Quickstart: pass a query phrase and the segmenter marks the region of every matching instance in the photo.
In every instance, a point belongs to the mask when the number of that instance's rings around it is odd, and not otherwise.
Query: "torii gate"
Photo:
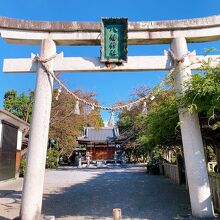
[[[5,59],[3,69],[5,73],[33,72],[37,72],[35,96],[29,143],[29,149],[26,173],[24,183],[20,219],[25,220],[39,220],[41,217],[41,212],[43,187],[46,155],[52,96],[53,80],[45,72],[44,68],[40,65],[36,65],[33,57],[26,59]],[[8,43],[27,44],[41,44],[41,49],[40,56],[46,58],[50,57],[56,53],[56,45],[100,45],[100,23],[92,22],[37,22],[0,17],[0,29],[1,37],[5,39]],[[179,58],[184,56],[188,51],[186,42],[200,42],[216,40],[220,38],[220,15],[203,18],[182,20],[151,22],[129,22],[128,29],[128,44],[140,45],[147,44],[171,44],[171,48],[175,56]],[[200,128],[197,113],[191,114],[182,108],[178,110],[181,123],[181,130],[185,159],[186,170],[189,188],[192,211],[193,216],[198,217],[213,217],[213,209],[208,177]],[[99,58],[65,57],[61,54],[54,59],[48,62],[50,70],[56,72],[70,72],[133,71],[169,70],[174,66],[167,54],[163,56],[156,56],[128,57],[128,62],[120,66],[115,65],[111,65],[107,67],[99,61]],[[190,65],[195,59],[207,59],[207,57],[195,56],[185,57],[184,61],[176,63],[175,87],[177,96],[187,89],[184,83],[187,79],[190,79],[191,69],[198,69],[201,65],[198,63]],[[216,56],[208,56],[212,58],[216,58]]]

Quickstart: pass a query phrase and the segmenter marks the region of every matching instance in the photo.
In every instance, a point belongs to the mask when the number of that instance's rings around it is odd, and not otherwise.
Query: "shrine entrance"
[[[123,38],[121,46],[118,50],[114,50],[115,42],[114,34],[110,34],[111,42],[105,42],[105,38],[100,34],[102,29],[100,23],[92,22],[43,22],[23,21],[0,17],[0,29],[1,37],[5,39],[8,43],[25,44],[41,44],[40,56],[34,56],[24,59],[5,59],[3,70],[6,73],[25,73],[37,72],[35,96],[29,143],[29,148],[26,173],[24,182],[21,211],[19,217],[23,220],[37,220],[41,218],[41,212],[43,187],[46,155],[51,107],[53,84],[54,79],[59,85],[59,80],[54,73],[59,72],[89,72],[122,71],[134,71],[165,70],[174,71],[175,85],[176,93],[177,97],[183,93],[187,88],[186,81],[190,80],[191,70],[202,68],[201,61],[209,59],[213,60],[212,65],[216,64],[215,60],[218,56],[198,56],[194,53],[189,53],[187,47],[187,42],[200,42],[216,40],[220,38],[220,16],[207,17],[209,18],[154,22],[128,22],[127,33]],[[179,114],[186,169],[193,217],[213,217],[213,209],[202,139],[197,113],[190,113],[183,107],[179,109]],[[66,57],[61,54],[56,55],[56,45],[100,45],[104,44],[114,49],[109,49],[108,53],[101,54],[101,61],[99,57],[91,57],[87,58],[79,57]],[[171,44],[171,50],[162,56],[140,56],[130,57],[124,56],[124,51],[126,54],[126,43],[130,45],[159,44]],[[94,107],[109,110],[120,110],[123,106],[112,108],[94,105]],[[113,28],[113,32],[121,33],[121,29]],[[75,97],[79,102],[84,100]],[[92,103],[83,103],[90,105]]]

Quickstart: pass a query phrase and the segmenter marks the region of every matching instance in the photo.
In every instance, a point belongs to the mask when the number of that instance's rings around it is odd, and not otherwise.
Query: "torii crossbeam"
[[[63,52],[55,57],[54,66],[54,72],[114,72],[125,71],[129,72],[146,71],[156,71],[169,70],[174,67],[172,59],[168,55],[160,56],[132,56],[128,57],[128,62],[120,65],[113,64],[109,65],[100,62],[100,57],[63,57]],[[31,73],[36,72],[38,67],[36,62],[34,58],[36,56],[32,53],[32,58],[20,59],[4,59],[3,68],[3,72],[8,73]],[[203,65],[202,62],[208,62],[208,60],[211,60],[210,65],[214,67],[218,64],[219,60],[219,55],[200,56],[196,56],[194,51],[194,53],[190,55],[190,67],[192,70],[201,69]]]

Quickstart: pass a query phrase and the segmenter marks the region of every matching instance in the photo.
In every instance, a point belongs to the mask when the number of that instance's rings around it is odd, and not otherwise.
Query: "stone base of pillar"
[[[113,210],[113,220],[121,220],[122,216],[122,213],[120,208],[116,208],[114,209]]]
[[[42,216],[42,220],[55,220],[55,216]]]
[[[55,216],[42,216],[42,218],[40,219],[45,220],[55,220]],[[15,218],[11,220],[21,220],[21,218],[19,217],[15,217]]]
[[[218,218],[217,217],[205,218],[200,218],[194,217],[190,214],[185,214],[187,215],[179,215],[175,218],[173,219],[176,220],[217,220]]]

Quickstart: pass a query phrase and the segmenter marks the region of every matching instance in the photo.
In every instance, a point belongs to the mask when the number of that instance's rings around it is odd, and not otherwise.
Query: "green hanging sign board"
[[[101,62],[114,63],[119,63],[126,62],[127,60],[127,31],[128,23],[127,18],[102,18],[101,21],[102,30],[101,31]]]

